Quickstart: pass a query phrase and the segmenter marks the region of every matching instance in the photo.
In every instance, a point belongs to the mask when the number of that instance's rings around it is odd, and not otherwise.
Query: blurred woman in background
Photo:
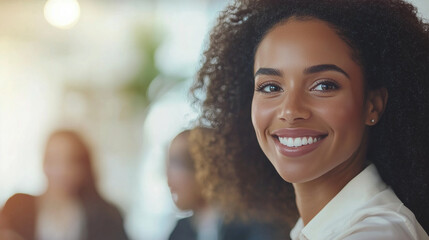
[[[120,213],[117,208],[107,202],[101,197],[96,188],[94,175],[91,160],[90,150],[80,135],[73,131],[67,130],[58,130],[49,137],[46,148],[43,167],[48,183],[47,189],[41,196],[33,196],[25,194],[16,194],[7,201],[0,216],[0,228],[16,234],[27,240],[37,239],[46,240],[85,240],[128,239],[123,227],[123,221]]]

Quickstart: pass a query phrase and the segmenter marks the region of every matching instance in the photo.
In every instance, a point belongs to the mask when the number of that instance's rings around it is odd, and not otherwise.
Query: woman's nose
[[[279,107],[278,116],[280,120],[285,121],[289,123],[295,123],[296,121],[305,120],[309,119],[311,115],[311,112],[305,101],[305,93],[293,91],[285,92],[284,99]]]

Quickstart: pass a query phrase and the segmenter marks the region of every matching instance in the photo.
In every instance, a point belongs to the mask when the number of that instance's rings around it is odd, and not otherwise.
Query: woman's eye
[[[314,91],[328,91],[337,90],[339,87],[336,83],[327,81],[319,83],[318,84],[310,90]]]
[[[281,88],[278,86],[271,84],[265,84],[267,85],[263,85],[259,87],[258,87],[257,91],[265,93],[271,93],[281,91]]]

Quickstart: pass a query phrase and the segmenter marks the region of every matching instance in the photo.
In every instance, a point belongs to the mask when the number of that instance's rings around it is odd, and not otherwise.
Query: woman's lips
[[[288,157],[298,157],[306,154],[316,149],[321,143],[328,134],[322,132],[310,129],[294,128],[286,128],[284,129],[280,129],[272,132],[272,136],[276,145],[277,150],[282,154]]]

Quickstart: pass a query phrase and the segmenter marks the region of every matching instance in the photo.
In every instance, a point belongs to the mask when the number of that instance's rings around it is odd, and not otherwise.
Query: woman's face
[[[203,200],[200,187],[196,180],[195,171],[193,168],[189,152],[189,146],[187,138],[187,135],[180,135],[174,139],[171,144],[169,150],[167,166],[167,174],[168,184],[174,201],[177,207],[182,210],[195,210]]]
[[[85,175],[85,169],[79,158],[83,157],[81,147],[72,139],[66,136],[59,135],[53,137],[48,143],[46,151],[44,166],[44,170],[48,180],[48,184],[51,190],[59,191],[71,194],[75,194],[83,183]]]
[[[307,182],[318,178],[335,169],[341,169],[353,162],[363,162],[365,153],[365,123],[368,119],[368,106],[364,99],[364,80],[361,67],[353,60],[353,54],[351,49],[325,22],[318,20],[309,20],[303,21],[291,19],[286,22],[276,26],[268,32],[261,42],[256,52],[254,65],[255,85],[255,90],[252,103],[252,120],[260,146],[283,179],[289,182],[296,183]]]

